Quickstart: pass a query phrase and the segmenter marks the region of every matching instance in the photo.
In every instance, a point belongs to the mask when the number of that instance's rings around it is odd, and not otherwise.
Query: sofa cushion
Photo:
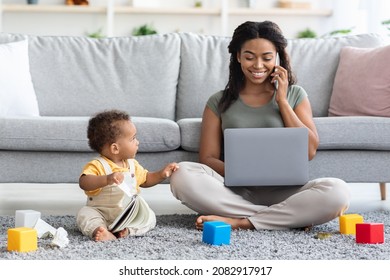
[[[173,34],[95,39],[86,37],[54,36],[29,36],[30,68],[40,110],[41,116],[90,116],[100,111],[114,108],[127,111],[133,116],[174,119],[175,113],[176,90],[180,63],[180,39],[177,34]],[[7,42],[19,40],[23,35],[0,34],[0,42]]]
[[[36,96],[32,82],[30,71],[28,49],[28,40],[23,40],[6,44],[0,44],[0,116],[39,116],[39,110]]]
[[[342,49],[340,56],[340,60],[336,74],[333,90],[330,102],[329,113],[330,116],[377,116],[390,117],[390,46],[375,48],[364,48],[346,47]]]
[[[362,48],[372,48],[380,46],[385,43],[381,36],[373,34],[356,35],[336,37],[327,37],[315,39],[293,39],[288,41],[288,49],[291,59],[292,68],[298,79],[298,84],[304,88],[307,93],[312,106],[313,114],[316,117],[323,116],[328,116],[328,110],[335,76],[339,61],[339,55],[342,47],[351,46]]]
[[[390,118],[380,117],[352,116],[350,117],[328,117],[314,118],[320,139],[319,150],[346,150],[390,150]]]
[[[141,117],[132,117],[132,121],[133,121],[137,128],[137,138],[140,142],[139,147],[139,152],[158,152],[171,151],[176,149],[180,147],[181,141],[180,133],[180,129],[177,123],[171,120],[166,119],[162,119]]]
[[[378,117],[318,117],[314,119],[319,134],[320,142],[318,150],[390,150],[390,140],[390,118]],[[180,127],[182,143],[182,148],[188,151],[195,152],[199,152],[201,124],[201,118],[189,118],[187,119],[181,119],[178,123]]]
[[[16,118],[0,118],[0,150],[50,151],[59,151],[80,152],[91,151],[88,145],[87,133],[87,129],[89,117],[18,117]],[[138,152],[161,152],[174,150],[180,147],[180,135],[179,126],[173,121],[165,119],[137,117],[133,117],[132,119],[137,128],[137,137],[140,142]]]
[[[181,146],[184,150],[194,152],[198,152],[200,143],[201,125],[202,119],[200,118],[185,118],[187,119],[182,119],[177,122],[180,128],[181,140]]]

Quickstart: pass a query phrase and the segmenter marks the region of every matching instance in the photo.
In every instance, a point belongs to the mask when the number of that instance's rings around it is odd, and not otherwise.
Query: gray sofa
[[[137,158],[147,169],[154,170],[171,161],[197,161],[202,110],[209,96],[226,85],[229,59],[227,48],[230,38],[182,33],[173,34],[95,39],[83,37],[28,36],[31,75],[38,101],[40,117],[0,117],[0,157],[1,183],[19,182],[42,183],[76,183],[82,166],[95,155],[88,146],[86,130],[89,117],[99,111],[115,108],[129,111],[137,127],[140,143]],[[315,39],[289,39],[289,51],[293,68],[299,83],[308,92],[320,138],[319,150],[314,160],[310,162],[310,178],[329,176],[339,177],[349,182],[390,182],[390,119],[379,117],[328,117],[328,109],[341,47],[349,45],[359,47],[376,47],[385,43],[379,36],[371,34]],[[0,37],[0,43],[22,40],[24,35],[2,33]]]

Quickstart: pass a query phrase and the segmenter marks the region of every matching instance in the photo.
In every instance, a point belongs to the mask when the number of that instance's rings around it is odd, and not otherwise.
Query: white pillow
[[[0,116],[6,117],[13,116],[39,116],[39,108],[31,77],[29,64],[28,47],[28,41],[26,40],[4,44],[0,44]]]

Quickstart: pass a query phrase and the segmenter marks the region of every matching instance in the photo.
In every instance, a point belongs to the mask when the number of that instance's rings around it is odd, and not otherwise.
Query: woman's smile
[[[255,79],[260,79],[267,75],[267,71],[250,71],[250,72]]]

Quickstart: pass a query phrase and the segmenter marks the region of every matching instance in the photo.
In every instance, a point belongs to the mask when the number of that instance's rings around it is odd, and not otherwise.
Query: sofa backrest
[[[181,48],[181,61],[179,81],[178,86],[176,119],[179,120],[185,118],[201,117],[204,107],[209,96],[225,87],[228,80],[228,70],[230,57],[227,48],[231,38],[227,37],[223,37],[206,35],[201,35],[190,33],[181,33],[180,36],[182,41]]]
[[[328,116],[328,110],[335,77],[339,61],[339,55],[342,48],[346,46],[351,46],[363,48],[370,48],[377,47],[383,44],[383,40],[379,35],[371,34],[363,34],[359,35],[355,35],[336,37],[331,37],[312,39],[293,39],[288,41],[288,50],[291,60],[292,69],[297,78],[297,84],[301,85],[306,91],[311,104],[314,117],[321,117]]]
[[[224,89],[228,80],[228,71],[230,56],[227,48],[231,38],[187,33],[179,34],[182,40],[181,53],[181,64],[177,100],[177,119],[201,117],[206,102],[209,96],[218,91]],[[331,93],[333,88],[333,84],[339,60],[339,54],[342,47],[351,46],[367,48],[380,46],[384,42],[379,35],[371,34],[357,35],[311,39],[288,39],[288,51],[290,55],[293,72],[296,76],[299,84],[307,91],[315,117],[327,116]]]
[[[29,42],[30,70],[39,105],[40,115],[45,116],[90,116],[101,110],[116,108],[128,111],[132,116],[165,118],[173,120],[201,117],[206,102],[209,96],[218,91],[224,89],[228,80],[228,70],[230,57],[227,48],[231,38],[227,37],[195,34],[191,33],[168,33],[170,34],[133,37],[121,37],[100,39],[66,36],[28,36]],[[340,49],[345,46],[366,47],[376,47],[383,44],[382,37],[374,34],[359,35],[313,39],[291,39],[288,43],[288,51],[291,57],[292,68],[298,79],[298,84],[305,88],[309,96],[315,117],[327,116],[333,83],[339,60]],[[0,33],[0,44],[24,39],[24,35]]]
[[[125,37],[98,39],[83,37],[57,36],[28,36],[29,44],[30,69],[41,116],[91,116],[98,111],[115,108],[127,111],[133,116],[166,118],[173,120],[175,116],[175,107],[178,75],[180,63],[180,39],[178,34],[173,34],[142,36],[138,37]],[[23,39],[24,35],[0,34],[0,43],[15,41]]]

